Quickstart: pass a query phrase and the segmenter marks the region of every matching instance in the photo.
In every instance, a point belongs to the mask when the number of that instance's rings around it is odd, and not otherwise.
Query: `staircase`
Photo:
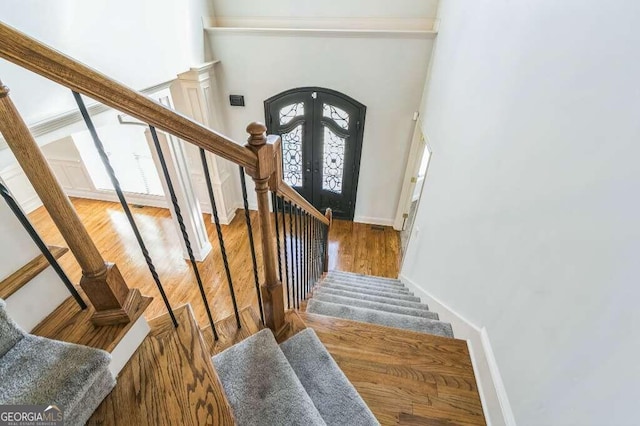
[[[419,298],[415,296],[398,280],[337,271],[331,271],[315,290],[306,307],[307,312],[317,314],[425,333],[452,338],[453,334],[451,324],[439,321],[438,314],[428,310],[428,306],[420,302]]]
[[[320,212],[284,181],[282,139],[266,133],[266,126],[256,122],[249,124],[246,146],[178,113],[13,29],[0,22],[0,57],[70,89],[116,192],[167,314],[151,320],[151,333],[143,314],[152,301],[131,284],[117,265],[105,259],[65,193],[11,99],[8,88],[0,82],[0,131],[43,203],[81,269],[80,290],[71,282],[67,289],[72,295],[28,334],[14,325],[0,306],[0,404],[59,404],[68,424],[160,424],[323,425],[424,424],[485,424],[466,341],[454,340],[452,329],[397,280],[328,270],[331,210]],[[149,131],[188,254],[195,292],[210,324],[203,330],[186,300],[174,309],[156,268],[82,97],[87,96],[149,125]],[[230,298],[222,299],[202,280],[159,140],[158,131],[197,146],[200,152]],[[240,254],[227,253],[208,170],[207,151],[238,166],[247,228],[247,247],[251,256],[256,300],[249,306],[239,306],[228,259]],[[254,181],[257,210],[258,245],[254,241],[244,174]],[[235,314],[219,322],[214,319],[216,305],[229,301]]]
[[[212,359],[238,424],[243,425],[266,424],[291,425],[377,425],[379,422],[322,343],[313,328],[307,328],[278,345],[270,330],[265,329],[216,355]],[[437,313],[433,313],[398,280],[337,271],[332,271],[319,281],[306,305],[306,313],[405,330],[449,338],[454,337],[450,323],[440,322]],[[260,364],[268,373],[251,367]],[[394,330],[388,329],[386,333],[395,334]]]

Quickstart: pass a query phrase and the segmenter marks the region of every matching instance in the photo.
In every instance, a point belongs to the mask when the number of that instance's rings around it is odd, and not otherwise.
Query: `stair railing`
[[[80,95],[84,95],[133,117],[148,125],[153,133],[158,129],[199,147],[207,170],[205,150],[236,164],[254,180],[257,200],[263,279],[258,289],[258,264],[253,239],[253,229],[246,201],[246,185],[242,178],[246,216],[262,322],[277,334],[286,330],[285,307],[299,307],[317,280],[328,267],[328,232],[331,221],[330,209],[324,215],[283,181],[281,139],[277,136],[267,136],[265,125],[253,122],[247,127],[248,145],[242,146],[229,138],[180,114],[0,22],[0,57],[72,90],[83,109]],[[81,286],[95,311],[92,320],[97,326],[131,321],[136,302],[141,294],[135,289],[130,289],[115,265],[103,259],[9,96],[9,89],[0,82],[0,131],[80,265],[82,270]],[[213,193],[210,189],[211,201],[238,327],[242,327],[238,310]],[[167,308],[171,313],[171,307],[143,242],[139,237],[140,245]],[[196,262],[191,259],[215,337],[218,338],[208,306],[206,291],[197,271]],[[125,196],[119,193],[123,208],[127,211]],[[88,113],[83,115],[88,126],[92,126]],[[174,209],[179,207],[172,196]],[[135,231],[135,223],[131,218],[130,222]],[[286,287],[286,300],[282,282]]]

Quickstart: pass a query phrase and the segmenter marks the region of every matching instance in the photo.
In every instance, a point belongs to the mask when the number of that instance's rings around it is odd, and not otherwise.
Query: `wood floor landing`
[[[97,327],[92,324],[91,317],[95,311],[91,306],[82,311],[72,296],[67,299],[38,325],[31,333],[40,336],[52,339],[89,346],[111,352],[133,326],[137,319],[141,317],[152,302],[153,298],[142,296],[139,301],[134,311],[133,320],[128,323],[124,324]],[[80,288],[79,290],[84,300],[88,300]]]
[[[232,412],[210,359],[210,355],[193,315],[190,305],[184,305],[174,310],[179,324],[179,328],[174,328],[167,314],[150,322],[151,332],[119,375],[117,386],[98,408],[87,424],[129,425],[234,425]]]
[[[314,329],[322,342],[360,394],[382,425],[486,425],[466,341],[459,340],[300,312],[299,316],[307,326]]]

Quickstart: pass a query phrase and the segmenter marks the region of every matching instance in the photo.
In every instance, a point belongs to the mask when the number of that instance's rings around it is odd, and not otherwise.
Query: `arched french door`
[[[353,220],[354,214],[366,110],[365,106],[344,94],[328,89],[313,87],[306,87],[289,90],[274,96],[265,101],[265,115],[269,134],[279,134],[282,139],[284,180],[318,209],[322,211],[328,207],[332,208],[334,217]]]

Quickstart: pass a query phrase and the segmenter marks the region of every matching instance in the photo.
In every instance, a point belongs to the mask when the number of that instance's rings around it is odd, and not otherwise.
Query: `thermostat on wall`
[[[244,97],[245,96],[239,95],[230,95],[229,98],[231,107],[232,106],[245,106]]]

